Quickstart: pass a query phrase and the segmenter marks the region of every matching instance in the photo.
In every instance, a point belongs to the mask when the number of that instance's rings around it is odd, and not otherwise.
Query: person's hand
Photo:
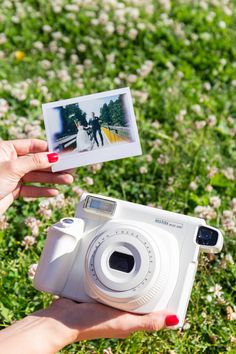
[[[23,140],[1,141],[0,142],[0,215],[9,207],[16,198],[20,196],[25,197],[31,197],[35,198],[40,197],[51,197],[58,194],[58,190],[54,188],[29,185],[25,185],[24,183],[39,183],[62,184],[73,183],[73,177],[67,173],[52,173],[50,168],[52,164],[58,161],[58,155],[55,153],[47,153],[47,142],[42,140],[34,139],[21,139]]]
[[[78,303],[64,298],[55,301],[46,309],[38,311],[22,320],[3,330],[0,336],[1,347],[0,354],[6,353],[11,354],[53,354],[67,345],[82,340],[88,340],[102,338],[125,338],[136,331],[157,331],[167,326],[172,326],[178,324],[178,318],[174,315],[164,311],[143,315],[138,315],[111,308],[101,304],[83,303]]]

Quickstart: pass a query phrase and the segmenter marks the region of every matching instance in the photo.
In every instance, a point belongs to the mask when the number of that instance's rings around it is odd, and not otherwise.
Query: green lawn
[[[82,190],[163,208],[168,210],[206,218],[209,224],[220,228],[224,232],[225,242],[222,253],[215,256],[201,255],[197,274],[184,328],[180,331],[164,331],[157,333],[137,333],[124,340],[100,340],[79,343],[66,348],[60,353],[109,353],[104,350],[110,347],[110,353],[134,354],[181,353],[236,353],[236,222],[236,99],[236,1],[218,0],[158,0],[73,0],[0,0],[0,135],[2,139],[29,137],[45,138],[42,116],[41,103],[127,86],[131,88],[143,152],[143,156],[104,163],[101,167],[91,166],[78,169],[74,186],[60,188],[64,196],[45,205],[44,201],[18,200],[0,220],[0,321],[2,328],[51,302],[50,295],[40,293],[33,288],[28,272],[30,265],[37,263],[44,243],[47,227],[63,216],[72,215]],[[35,243],[27,248],[22,242],[27,235],[35,237]]]

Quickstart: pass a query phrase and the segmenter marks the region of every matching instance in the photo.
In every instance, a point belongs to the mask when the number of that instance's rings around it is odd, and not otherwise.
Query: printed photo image
[[[130,156],[140,155],[141,151],[138,133],[133,109],[132,100],[129,88],[125,88],[86,96],[44,104],[43,111],[47,137],[49,146],[49,150],[59,153],[60,159],[58,163],[53,166],[53,171],[58,171],[99,162],[122,158]]]

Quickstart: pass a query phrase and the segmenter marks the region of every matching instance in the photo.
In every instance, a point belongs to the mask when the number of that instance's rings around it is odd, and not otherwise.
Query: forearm
[[[75,340],[73,333],[67,326],[53,318],[46,316],[48,315],[47,310],[41,310],[34,314],[26,317],[0,332],[0,354],[49,354],[53,354],[62,348]]]

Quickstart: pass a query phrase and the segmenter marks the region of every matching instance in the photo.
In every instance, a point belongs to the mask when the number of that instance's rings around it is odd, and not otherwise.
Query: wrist
[[[71,344],[77,340],[78,332],[77,330],[72,328],[68,327],[61,317],[62,317],[60,312],[57,313],[49,308],[35,312],[30,317],[37,319],[38,323],[38,328],[40,336],[40,341],[45,339],[45,341],[47,344],[47,351],[40,352],[40,354],[53,353],[58,351],[67,345]]]
[[[53,354],[77,339],[77,331],[71,329],[58,319],[56,318],[55,314],[52,314],[49,307],[49,309],[41,310],[34,313],[17,322],[5,329],[1,331],[0,336],[1,348],[0,353],[17,354]]]

